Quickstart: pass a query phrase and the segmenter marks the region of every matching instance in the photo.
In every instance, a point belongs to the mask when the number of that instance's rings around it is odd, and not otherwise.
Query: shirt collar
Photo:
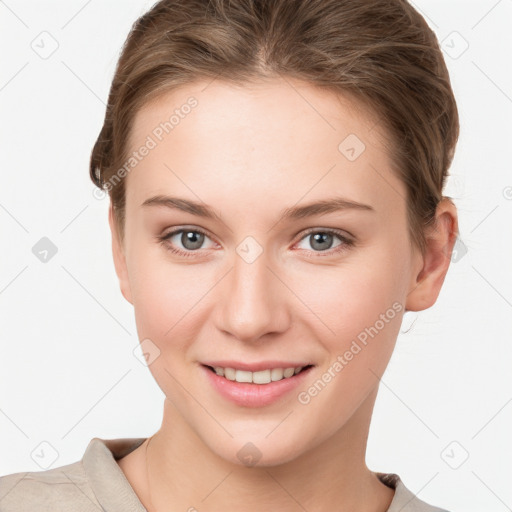
[[[98,500],[106,512],[113,512],[129,510],[135,512],[147,512],[116,461],[128,454],[142,444],[148,438],[130,438],[104,439],[95,437],[89,443],[82,459],[82,463],[93,490]],[[405,486],[397,474],[376,472],[377,477],[383,483],[396,491],[387,512],[392,512],[421,510],[428,510],[422,507],[429,506],[420,500],[409,490]],[[432,507],[432,512],[440,509]]]

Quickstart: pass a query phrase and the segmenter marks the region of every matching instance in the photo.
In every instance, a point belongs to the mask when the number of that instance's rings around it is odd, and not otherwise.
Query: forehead
[[[390,195],[405,195],[402,185],[391,170],[382,127],[375,115],[349,95],[334,94],[303,82],[287,78],[243,86],[237,86],[220,81],[192,83],[162,95],[139,110],[134,119],[129,142],[130,152],[149,147],[127,174],[127,207],[138,207],[150,195],[172,193],[218,206],[261,206],[262,197],[279,207],[296,203],[307,194],[309,200],[331,194],[334,190],[357,201],[374,203],[376,209],[384,206]]]

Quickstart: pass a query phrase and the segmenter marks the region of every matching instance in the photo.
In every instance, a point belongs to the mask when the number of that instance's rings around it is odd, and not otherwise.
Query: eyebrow
[[[349,200],[342,197],[335,197],[300,206],[295,206],[282,210],[280,216],[281,220],[296,220],[312,216],[347,210],[358,210],[375,212],[375,209],[369,205]],[[162,195],[158,195],[147,199],[142,203],[141,207],[157,206],[180,210],[201,217],[214,220],[221,220],[220,216],[213,208],[201,203],[187,199]]]

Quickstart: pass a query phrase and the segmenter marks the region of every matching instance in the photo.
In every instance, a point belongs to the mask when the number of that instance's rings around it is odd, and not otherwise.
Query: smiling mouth
[[[314,365],[307,365],[303,367],[273,368],[254,372],[226,367],[214,366],[203,365],[217,375],[231,381],[235,381],[240,383],[265,384],[291,378],[292,377],[311,368]]]

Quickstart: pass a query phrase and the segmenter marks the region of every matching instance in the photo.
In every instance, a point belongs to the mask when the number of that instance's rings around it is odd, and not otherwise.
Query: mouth
[[[288,379],[307,371],[314,366],[310,364],[303,366],[287,366],[267,368],[256,371],[251,371],[247,369],[235,368],[228,366],[212,366],[204,364],[202,365],[217,376],[229,381],[248,384],[263,385]]]
[[[226,359],[203,361],[199,365],[210,388],[224,400],[228,401],[237,406],[255,408],[268,406],[292,400],[293,393],[299,386],[304,386],[307,378],[314,371],[315,365],[309,363],[305,360],[268,360],[256,362],[246,362]]]

